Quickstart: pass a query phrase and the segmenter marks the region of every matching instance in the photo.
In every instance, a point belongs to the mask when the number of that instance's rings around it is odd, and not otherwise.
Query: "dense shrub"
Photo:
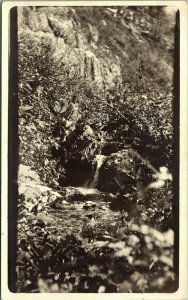
[[[82,76],[78,65],[74,64],[68,49],[70,45],[58,51],[53,38],[48,34],[42,33],[38,35],[26,29],[19,31],[18,88],[19,104],[19,181],[17,258],[16,265],[17,281],[17,292],[165,292],[173,292],[176,288],[176,279],[173,261],[173,250],[174,242],[172,205],[173,199],[171,172],[173,153],[173,131],[172,56],[165,48],[166,43],[172,46],[172,28],[162,30],[162,23],[170,21],[165,17],[163,9],[127,8],[123,12],[120,6],[116,12],[99,7],[95,11],[90,7],[59,11],[56,7],[49,10],[60,18],[72,18],[79,28],[77,33],[84,34],[89,46],[92,39],[91,26],[97,26],[100,19],[99,38],[92,50],[100,59],[104,59],[104,53],[108,53],[113,62],[117,54],[120,61],[122,76],[113,87],[105,84],[99,86],[96,82]],[[107,151],[113,142],[120,155],[116,157],[113,172],[109,171],[109,180],[121,171],[120,183],[116,179],[116,188],[109,194],[95,191],[95,204],[90,201],[84,202],[90,196],[72,188],[68,189],[61,187],[67,184],[84,185],[85,178],[81,173],[80,166],[86,166],[88,177],[91,170],[96,168],[95,158],[105,147]],[[153,26],[148,34],[132,21],[128,22],[130,10],[134,12],[136,18],[144,17],[148,22],[145,26]],[[129,160],[126,152],[122,170],[119,159],[126,148],[130,151]],[[152,18],[162,19],[159,28],[152,24]],[[143,169],[142,177],[137,176],[141,165]],[[128,184],[125,174],[132,179]],[[162,166],[166,173],[157,170]],[[103,53],[104,47],[111,50]],[[168,31],[170,39],[165,40]],[[75,197],[70,197],[72,189]],[[59,188],[58,193],[53,188]],[[38,7],[43,11],[47,9]]]

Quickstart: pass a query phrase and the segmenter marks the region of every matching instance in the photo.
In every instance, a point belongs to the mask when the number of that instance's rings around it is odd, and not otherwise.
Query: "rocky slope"
[[[159,13],[155,8],[147,7],[116,7],[112,8],[108,7],[103,8],[97,7],[95,9],[91,7],[57,7],[31,7],[18,8],[19,29],[27,31],[34,38],[39,38],[55,45],[56,51],[55,55],[59,57],[64,57],[66,64],[74,65],[84,77],[90,78],[100,84],[108,87],[112,87],[122,79],[122,73],[128,71],[131,67],[133,72],[140,67],[135,65],[139,63],[136,59],[140,56],[156,64],[160,72],[163,72],[163,80],[167,79],[170,80],[172,75],[173,32],[174,20],[170,20],[168,16],[163,13],[162,17],[158,17]],[[161,34],[160,31],[165,21],[167,25]]]
[[[70,159],[75,159],[76,163],[84,159],[91,160],[106,146],[109,150],[113,142],[117,151],[123,149],[126,143],[136,141],[134,146],[147,155],[154,156],[151,149],[155,148],[160,157],[160,163],[166,163],[166,159],[162,159],[164,152],[171,153],[169,147],[172,134],[172,91],[174,35],[174,28],[175,18],[166,14],[164,10],[154,7],[115,7],[18,7],[19,71],[19,99],[21,107],[20,130],[21,144],[20,148],[32,154],[22,155],[22,163],[28,160],[36,168],[37,164],[46,170],[50,159],[52,165],[48,167],[53,169],[55,163],[52,159],[59,160],[59,166],[55,166],[56,170],[61,168]],[[43,158],[36,150],[35,143],[40,144],[39,139],[43,139]],[[35,125],[28,115],[26,122],[22,109],[31,111],[35,118]],[[44,149],[51,151],[53,157],[49,157]],[[26,140],[25,132],[30,138],[30,145]],[[37,135],[33,136],[30,130],[37,131]],[[165,112],[170,120],[165,120]],[[32,123],[32,128],[25,126]],[[39,157],[40,162],[35,159]],[[131,125],[134,130],[130,129]]]
[[[174,253],[174,225],[172,177],[167,168],[172,167],[173,145],[173,97],[172,90],[174,35],[174,18],[162,9],[153,7],[43,7],[18,7],[18,53],[19,151],[18,198],[16,212],[18,209],[17,232],[16,277],[14,291],[22,292],[174,292],[177,286],[173,257]]]
[[[43,38],[47,41],[55,45],[56,51],[55,55],[59,57],[63,57],[67,64],[74,65],[84,77],[90,78],[99,84],[105,84],[112,85],[115,79],[120,77],[120,65],[118,57],[113,57],[111,52],[108,48],[104,49],[106,53],[103,53],[102,60],[97,53],[97,52],[101,53],[103,51],[98,50],[99,38],[99,31],[97,27],[88,22],[83,29],[81,22],[76,20],[76,11],[71,8],[64,8],[52,9],[38,8],[35,10],[28,9],[26,14],[24,8],[19,11],[20,16],[19,19],[20,20],[19,27],[27,31],[36,38]],[[68,17],[70,13],[72,17]]]

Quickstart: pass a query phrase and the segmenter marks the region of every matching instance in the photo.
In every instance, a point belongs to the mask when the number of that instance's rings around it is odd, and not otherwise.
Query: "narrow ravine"
[[[172,171],[178,169],[178,161],[174,161],[175,155],[173,127],[175,97],[178,93],[173,86],[173,67],[179,63],[174,60],[175,29],[179,25],[174,15],[168,15],[166,8],[154,6],[91,7],[49,7],[35,6],[14,8],[18,21],[18,30],[16,35],[18,46],[18,67],[13,85],[18,85],[18,113],[13,114],[14,124],[18,124],[19,151],[18,156],[18,195],[13,193],[14,198],[9,208],[18,211],[17,228],[17,238],[12,224],[12,233],[15,252],[10,260],[15,260],[11,267],[13,271],[10,276],[18,275],[11,288],[13,292],[101,293],[120,292],[130,293],[159,292],[174,292],[177,286],[175,268],[173,264],[175,250],[173,236],[178,221],[173,210],[175,197],[172,178],[176,178]],[[14,96],[9,102],[14,106]]]

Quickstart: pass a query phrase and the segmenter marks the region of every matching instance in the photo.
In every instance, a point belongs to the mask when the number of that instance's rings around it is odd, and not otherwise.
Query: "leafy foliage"
[[[20,192],[20,200],[22,204],[19,208],[20,213],[18,223],[18,248],[16,268],[17,274],[17,292],[24,292],[113,292],[143,292],[162,291],[171,292],[176,282],[173,270],[173,254],[172,247],[174,243],[173,229],[167,229],[163,233],[147,225],[143,213],[138,220],[124,210],[120,213],[111,211],[106,202],[98,201],[87,210],[85,205],[75,197],[76,202],[68,202],[64,199],[71,201],[65,194],[54,193],[52,189],[43,189],[35,182],[33,195],[29,190]],[[148,208],[142,206],[140,211],[145,212],[145,216],[152,221],[151,203]],[[50,208],[52,199],[57,199],[61,205],[57,206],[56,210]],[[22,177],[22,185],[28,176]],[[33,170],[28,172],[32,174]]]
[[[18,230],[17,258],[16,267],[18,292],[92,292],[96,293],[113,292],[172,292],[176,290],[177,279],[175,274],[173,252],[174,241],[172,204],[174,199],[171,174],[158,171],[159,167],[166,166],[171,173],[173,160],[173,130],[172,57],[170,50],[165,51],[167,45],[173,47],[172,27],[162,29],[165,22],[169,23],[163,9],[143,8],[139,11],[136,7],[125,10],[121,7],[115,8],[115,12],[109,8],[76,8],[76,13],[72,10],[59,11],[55,8],[51,8],[52,13],[58,16],[58,20],[69,18],[80,25],[74,35],[82,34],[88,42],[88,46],[103,62],[108,56],[112,65],[117,54],[120,61],[122,76],[110,87],[105,82],[101,85],[91,79],[81,75],[80,66],[71,61],[71,49],[67,45],[61,50],[55,43],[63,38],[63,34],[52,38],[51,34],[42,33],[38,34],[26,29],[19,31],[18,89],[19,93],[19,153],[20,165],[19,169]],[[85,192],[84,188],[62,187],[67,181],[67,176],[74,177],[74,171],[68,175],[68,167],[72,161],[89,166],[89,170],[96,167],[95,156],[102,153],[106,145],[111,155],[110,143],[114,143],[120,156],[115,155],[116,164],[108,158],[110,173],[108,180],[105,168],[104,177],[110,182],[112,177],[117,187],[111,194],[94,190],[91,194]],[[143,31],[137,21],[143,14],[150,32]],[[90,44],[92,40],[92,28],[99,28],[98,37],[94,47]],[[158,27],[152,24],[153,20],[157,20]],[[121,155],[125,152],[125,158],[121,160]],[[100,29],[97,20],[101,20]],[[78,176],[81,177],[81,167]]]

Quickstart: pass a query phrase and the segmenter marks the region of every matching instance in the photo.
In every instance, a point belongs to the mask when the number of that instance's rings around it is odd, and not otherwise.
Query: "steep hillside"
[[[25,30],[35,38],[44,38],[56,46],[56,55],[61,56],[73,65],[77,65],[84,77],[90,77],[98,82],[112,86],[124,72],[130,72],[130,77],[139,71],[139,65],[141,62],[150,64],[151,74],[161,83],[167,84],[172,78],[173,32],[174,24],[166,14],[161,10],[150,7],[120,7],[116,8],[91,7],[61,8],[53,8],[38,7],[34,9],[28,8],[19,8],[19,23],[20,29]],[[149,76],[146,65],[145,76]],[[158,75],[160,71],[164,75],[162,76]]]
[[[119,7],[55,7],[18,7],[18,126],[19,148],[18,196],[15,207],[18,212],[16,244],[15,276],[13,291],[20,292],[55,292],[92,293],[117,292],[130,293],[157,292],[170,293],[176,291],[178,285],[177,262],[177,237],[178,217],[174,207],[178,205],[174,195],[173,178],[177,176],[174,171],[178,163],[175,159],[175,140],[173,127],[175,102],[173,82],[175,15],[170,8],[137,6]]]
[[[40,114],[41,121],[46,120],[43,125],[51,135],[51,139],[58,138],[56,148],[61,148],[61,158],[56,150],[50,149],[60,161],[64,152],[64,162],[53,168],[58,169],[65,163],[68,152],[75,157],[75,150],[71,149],[74,136],[79,139],[84,130],[85,125],[90,126],[96,136],[93,146],[97,152],[101,146],[99,141],[114,141],[120,143],[119,150],[127,143],[131,145],[147,158],[151,159],[157,167],[164,163],[170,167],[172,156],[172,96],[174,29],[174,19],[166,14],[164,10],[153,7],[62,7],[24,7],[18,9],[19,65],[20,74],[19,83],[19,97],[20,105],[34,106],[33,112],[37,119]],[[83,143],[77,156],[92,159],[91,142],[86,139],[85,144]],[[43,160],[41,168],[47,168],[49,163],[44,164],[47,154]],[[26,150],[30,145],[26,143],[20,147]],[[79,135],[75,132],[76,126],[81,130]],[[31,146],[31,153],[36,152],[36,147]],[[37,124],[38,134],[40,135],[41,128]],[[46,141],[45,134],[39,137]],[[28,159],[23,153],[22,160]],[[153,160],[158,152],[158,160]],[[53,156],[50,159],[53,166]],[[50,118],[55,120],[47,122]],[[51,148],[56,143],[52,142]],[[122,113],[118,115],[118,109]],[[93,151],[93,155],[97,153]]]

